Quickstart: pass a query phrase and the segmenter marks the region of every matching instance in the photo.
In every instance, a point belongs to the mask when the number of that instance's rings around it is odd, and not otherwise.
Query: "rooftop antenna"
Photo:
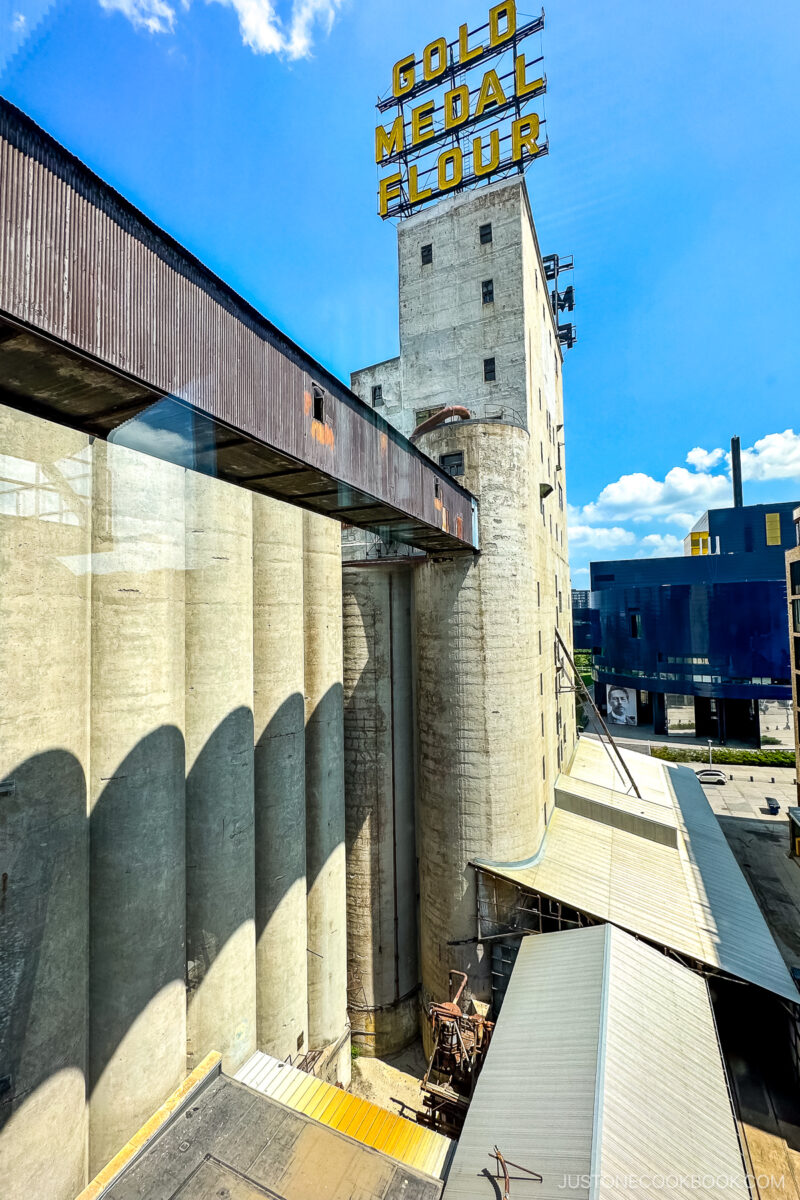
[[[740,439],[738,435],[731,438],[731,471],[733,494],[733,504],[735,508],[742,508],[743,504]]]

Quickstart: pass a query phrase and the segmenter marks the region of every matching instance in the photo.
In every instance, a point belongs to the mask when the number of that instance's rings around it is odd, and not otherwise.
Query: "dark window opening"
[[[434,480],[434,490],[435,498],[438,499],[440,498],[440,485],[439,480]]]
[[[611,582],[615,580],[615,574],[597,574],[595,577],[595,582]]]
[[[313,383],[312,387],[313,409],[313,419],[320,422],[324,422],[325,407],[324,400],[324,390],[319,386]]]
[[[373,407],[379,407],[383,405],[382,385],[379,384],[373,385],[371,390],[372,402]]]
[[[452,476],[460,476],[464,474],[464,459],[463,452],[455,452],[441,455],[439,459],[440,466]]]
[[[493,239],[492,232],[492,226],[490,222],[479,226],[479,239],[481,244],[486,244],[491,243]]]
[[[629,613],[630,621],[630,636],[636,639],[640,639],[642,635],[642,621],[641,614],[638,610],[634,610]]]
[[[542,775],[543,779],[546,779],[546,760],[543,755],[542,762]]]
[[[436,406],[415,410],[415,425],[420,425],[435,413],[440,411],[442,406],[437,404]]]
[[[422,265],[427,265],[431,264],[433,260],[432,245],[431,243],[421,246],[421,259]]]
[[[496,370],[495,357],[483,359],[484,381],[496,381]]]
[[[744,550],[748,553],[753,552],[754,548],[754,540],[753,527],[749,525],[744,528]]]
[[[482,281],[481,289],[482,293],[482,303],[485,304],[492,303],[494,299],[493,279]]]

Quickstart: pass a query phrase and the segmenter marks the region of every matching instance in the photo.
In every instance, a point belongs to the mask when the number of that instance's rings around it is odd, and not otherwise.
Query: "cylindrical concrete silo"
[[[184,470],[123,447],[95,441],[93,459],[90,837],[91,841],[90,966],[90,1175],[110,1159],[184,1078],[186,1055],[185,942],[184,614]]]
[[[255,803],[258,1048],[281,1059],[306,1051],[308,1046],[304,658],[303,591],[303,516],[300,510],[270,498],[253,495],[254,647]]]
[[[0,1192],[10,1198],[36,1195],[69,1200],[85,1186],[87,1165],[86,1069],[88,1048],[87,985],[89,962],[89,844],[86,802],[89,744],[90,624],[91,451],[88,437],[0,406],[0,433],[4,481],[0,505],[0,623],[4,647],[0,660],[0,866],[0,1076],[7,1082],[0,1103]]]
[[[474,872],[467,864],[476,857],[516,861],[536,851],[544,825],[539,735],[538,681],[534,670],[537,635],[536,580],[531,531],[531,479],[528,432],[500,423],[469,422],[442,426],[421,439],[420,448],[433,457],[461,451],[464,457],[464,484],[479,500],[480,554],[428,562],[414,572],[417,658],[417,721],[419,742],[418,841],[420,860],[420,938],[423,1002],[448,999],[448,973],[452,968],[469,973],[468,994],[484,1000],[490,997],[489,962],[474,943],[452,947],[451,941],[476,937],[476,893]]]
[[[348,1082],[350,1060],[347,1015],[345,836],[343,753],[341,532],[338,523],[318,515],[304,512],[304,643],[306,736],[305,741],[305,767],[306,789],[309,1040],[311,1050],[320,1050],[343,1039],[340,1068],[330,1065],[342,1082]]]
[[[186,576],[186,868],[187,1070],[191,1070],[213,1049],[223,1054],[223,1070],[232,1075],[256,1048],[255,887],[254,877],[252,495],[247,491],[190,470],[185,474]]]
[[[348,1003],[353,1039],[369,1054],[391,1054],[405,1047],[418,1033],[417,878],[414,809],[414,750],[412,680],[412,566],[378,565],[363,568],[347,567],[343,574],[344,704],[348,932]]]

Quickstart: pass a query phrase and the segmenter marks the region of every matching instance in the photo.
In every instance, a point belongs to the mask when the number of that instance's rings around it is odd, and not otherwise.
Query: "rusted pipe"
[[[466,407],[458,405],[445,406],[417,426],[409,438],[412,443],[419,437],[435,428],[440,424],[452,417],[457,417],[463,420],[469,420],[472,416]]]
[[[503,1174],[504,1183],[503,1200],[510,1200],[510,1179],[508,1169],[505,1160],[498,1147],[494,1147],[494,1155]]]
[[[453,979],[454,976],[461,979],[460,985],[456,993],[451,1002],[453,1005],[457,1005],[466,985],[468,977],[465,973],[454,971],[450,971],[449,975],[451,988]]]

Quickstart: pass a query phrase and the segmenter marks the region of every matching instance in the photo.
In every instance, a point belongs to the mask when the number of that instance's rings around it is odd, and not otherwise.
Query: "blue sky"
[[[575,253],[578,341],[565,366],[567,485],[572,514],[571,548],[577,586],[590,559],[677,552],[688,521],[707,506],[728,503],[725,448],[732,432],[743,438],[746,502],[800,498],[800,153],[800,8],[795,1],[690,0],[549,0],[543,45],[548,82],[546,109],[551,152],[527,172],[543,252]],[[388,3],[371,0],[302,0],[296,5],[257,0],[88,0],[0,0],[0,90],[174,235],[338,375],[397,353],[395,231],[375,215],[374,101],[389,85],[392,62],[442,33],[453,37],[461,21],[482,24],[488,6],[474,0]]]

